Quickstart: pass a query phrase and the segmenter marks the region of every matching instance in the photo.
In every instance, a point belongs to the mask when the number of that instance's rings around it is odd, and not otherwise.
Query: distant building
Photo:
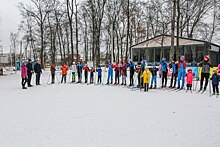
[[[171,46],[171,36],[169,35],[160,35],[142,42],[135,45],[131,46],[131,51],[132,59],[137,62],[143,59],[147,60],[147,62],[151,64],[154,63],[158,63],[161,61],[162,57],[166,57],[167,61],[171,60],[169,58]],[[189,65],[196,66],[199,61],[200,63],[203,59],[203,55],[210,55],[210,58],[213,64],[213,66],[217,66],[220,62],[220,46],[203,40],[193,39],[181,37],[179,37],[179,45],[180,55],[184,55]],[[175,37],[175,41],[174,46],[176,46],[176,38],[178,37]]]

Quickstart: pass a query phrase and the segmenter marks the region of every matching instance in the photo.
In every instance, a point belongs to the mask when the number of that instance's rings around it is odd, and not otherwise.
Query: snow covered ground
[[[43,76],[41,86],[30,88],[27,90],[21,90],[20,79],[20,74],[9,75],[0,77],[0,147],[220,147],[220,98],[210,97],[208,91],[203,95],[195,93],[177,92],[158,90],[152,90],[148,93],[138,91],[132,91],[127,88],[111,86],[98,86],[82,84],[64,84],[46,85],[48,75],[46,71]]]

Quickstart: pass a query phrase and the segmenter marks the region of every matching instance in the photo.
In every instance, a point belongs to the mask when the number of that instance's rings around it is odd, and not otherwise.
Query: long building
[[[171,42],[171,41],[171,35],[160,35],[153,38],[146,40],[135,45],[131,46],[131,56],[134,62],[139,62],[143,59],[148,60],[146,61],[150,64],[159,64],[163,56],[164,57],[169,61],[170,56]],[[208,42],[203,40],[193,39],[189,38],[179,37],[179,49],[180,55],[184,55],[189,65],[193,66],[197,66],[199,62],[203,60],[204,55],[210,55],[210,58],[213,64],[213,66],[217,66],[220,62],[220,46],[216,44]],[[176,39],[176,35],[174,40],[175,40],[174,44],[175,48],[177,46]],[[174,58],[176,58],[176,54],[175,53]]]

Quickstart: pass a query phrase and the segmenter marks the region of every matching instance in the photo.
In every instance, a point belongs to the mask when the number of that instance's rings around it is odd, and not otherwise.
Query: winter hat
[[[210,57],[209,59],[209,55],[205,55],[204,58],[204,60],[209,61]]]
[[[166,58],[164,57],[163,56],[162,61],[166,61]]]
[[[181,56],[180,59],[182,61],[186,60],[185,59],[185,56]]]
[[[141,63],[144,64],[146,63],[146,60],[142,60]]]
[[[190,68],[189,67],[188,72],[192,72],[192,69]]]

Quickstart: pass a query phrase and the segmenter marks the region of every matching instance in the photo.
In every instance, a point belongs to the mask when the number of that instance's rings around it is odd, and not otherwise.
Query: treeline
[[[26,3],[19,2],[18,7],[23,18],[19,27],[19,31],[22,36],[22,41],[24,49],[24,56],[27,58],[40,58],[42,65],[48,62],[56,63],[60,62],[69,64],[73,61],[78,61],[81,57],[85,62],[92,61],[95,65],[99,64],[103,61],[110,59],[114,62],[130,58],[130,46],[160,34],[168,34],[193,38],[200,38],[211,42],[218,39],[220,17],[219,4],[220,0],[133,0],[30,0]],[[178,53],[178,37],[177,40],[177,47],[174,47],[174,36],[171,42],[172,46],[171,51],[171,56]]]

